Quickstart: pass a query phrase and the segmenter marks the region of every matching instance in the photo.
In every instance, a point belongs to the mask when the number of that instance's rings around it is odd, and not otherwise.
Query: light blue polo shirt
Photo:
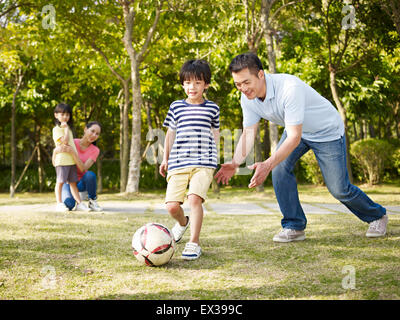
[[[336,109],[330,102],[311,87],[297,77],[289,74],[265,74],[267,93],[263,102],[258,98],[250,100],[242,93],[241,98],[241,105],[243,113],[243,126],[248,127],[258,123],[262,117],[276,124],[284,127],[288,125],[297,125],[302,124],[302,138],[316,142],[324,142],[336,140],[344,135],[344,125],[339,113]]]

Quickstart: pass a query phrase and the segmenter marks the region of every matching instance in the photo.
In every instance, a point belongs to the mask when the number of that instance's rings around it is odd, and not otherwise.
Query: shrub
[[[324,185],[324,180],[318,164],[318,162],[313,152],[310,150],[300,159],[301,165],[304,170],[304,175],[307,180],[308,181],[314,184],[319,185]]]
[[[367,183],[371,185],[380,183],[383,179],[385,166],[390,158],[392,153],[392,145],[387,141],[374,138],[368,138],[370,139],[361,140],[354,142],[351,146],[351,153],[354,158],[359,165],[362,170],[363,176]]]
[[[393,152],[392,161],[393,166],[397,171],[400,176],[400,148],[398,148]]]

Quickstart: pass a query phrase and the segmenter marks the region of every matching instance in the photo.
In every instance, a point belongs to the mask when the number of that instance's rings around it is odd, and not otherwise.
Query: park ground
[[[173,257],[167,265],[155,268],[143,266],[132,256],[131,239],[136,229],[148,222],[160,222],[171,228],[174,222],[162,209],[164,190],[143,192],[128,200],[122,194],[104,193],[99,196],[99,202],[106,210],[101,213],[54,213],[54,197],[52,193],[22,193],[11,199],[8,194],[0,194],[0,299],[74,299],[195,300],[199,299],[216,300],[335,299],[366,300],[385,299],[400,300],[400,187],[396,185],[382,185],[373,187],[360,186],[373,200],[391,208],[387,236],[377,239],[369,239],[364,236],[368,225],[342,209],[324,187],[300,186],[300,198],[307,208],[308,223],[305,241],[285,244],[273,243],[272,238],[280,229],[281,214],[273,208],[276,201],[272,188],[267,186],[262,194],[246,188],[222,188],[219,194],[210,193],[205,208],[206,212],[201,237],[202,257],[195,261],[184,261],[179,257],[189,236],[187,232]]]

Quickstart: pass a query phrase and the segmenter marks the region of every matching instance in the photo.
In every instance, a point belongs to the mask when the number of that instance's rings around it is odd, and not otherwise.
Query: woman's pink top
[[[87,148],[83,151],[80,147],[80,139],[74,139],[74,141],[77,151],[79,157],[82,162],[85,163],[88,159],[92,159],[95,163],[100,152],[99,148],[96,146],[92,144]],[[77,166],[78,179],[81,180],[86,171],[85,172],[81,172]]]

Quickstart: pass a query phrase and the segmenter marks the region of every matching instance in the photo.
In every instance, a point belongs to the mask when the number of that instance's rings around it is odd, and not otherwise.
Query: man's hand
[[[221,164],[221,168],[220,169],[217,173],[214,178],[216,179],[217,183],[223,182],[222,183],[225,185],[227,185],[231,177],[235,174],[237,169],[239,165],[238,165],[235,163],[224,163],[226,164]]]
[[[250,188],[252,188],[262,184],[265,181],[269,174],[272,169],[271,165],[269,163],[267,159],[266,161],[262,162],[257,162],[250,166],[247,167],[252,170],[255,169],[255,172],[248,186]]]
[[[164,178],[165,176],[166,171],[167,173],[168,167],[168,162],[164,160],[163,160],[159,168],[159,172]]]

